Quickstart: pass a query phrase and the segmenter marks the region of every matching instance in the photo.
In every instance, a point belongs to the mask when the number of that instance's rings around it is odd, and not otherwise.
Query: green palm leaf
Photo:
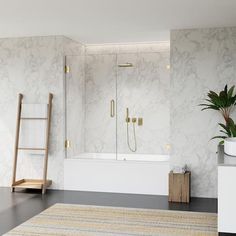
[[[228,136],[232,136],[231,135],[230,127],[227,126],[221,123],[218,124],[227,132]]]
[[[228,137],[226,136],[215,136],[211,138],[211,140],[216,139],[224,139]]]
[[[229,99],[231,97],[232,97],[235,86],[233,86],[229,89],[228,94]]]
[[[234,91],[235,90],[235,86],[231,86],[229,90],[227,85],[225,85],[224,89],[217,94],[217,93],[211,90],[207,93],[207,98],[203,100],[206,102],[198,105],[202,107],[201,109],[202,111],[207,110],[215,110],[219,111],[222,115],[224,119],[226,124],[219,123],[219,125],[222,129],[220,131],[223,135],[214,136],[212,139],[224,139],[228,137],[236,137],[236,125],[232,119],[230,117],[232,111],[232,107],[236,105],[236,95]]]

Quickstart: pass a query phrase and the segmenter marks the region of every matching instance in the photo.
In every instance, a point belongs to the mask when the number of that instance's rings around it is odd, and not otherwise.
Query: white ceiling
[[[169,40],[169,30],[172,29],[210,27],[236,26],[236,0],[0,0],[0,38],[12,37],[54,35],[65,35],[73,38],[81,42],[90,44],[107,43],[142,42],[165,40]]]

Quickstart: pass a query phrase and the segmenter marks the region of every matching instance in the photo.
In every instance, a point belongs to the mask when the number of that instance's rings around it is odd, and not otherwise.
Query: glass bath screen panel
[[[110,159],[116,159],[116,69],[116,55],[98,54],[100,55],[87,55],[85,63],[85,153],[95,153],[97,158]]]
[[[67,149],[67,158],[103,159],[116,159],[116,55],[98,55],[76,56],[70,56],[66,57],[66,63],[69,67],[69,71],[66,75],[66,138],[69,142],[69,146]]]
[[[67,149],[67,157],[72,158],[134,160],[153,160],[161,155],[169,154],[170,130],[170,116],[169,91],[170,83],[168,66],[169,64],[169,52],[160,52],[158,53],[104,54],[94,54],[83,56],[70,56],[66,57],[66,63],[69,67],[65,82],[66,94],[66,138],[69,142],[69,146]]]
[[[71,158],[76,157],[84,153],[84,147],[85,131],[84,127],[85,119],[85,96],[84,63],[84,56],[67,56],[65,60],[66,65],[65,84],[65,91],[66,125],[66,147],[67,145],[66,154],[67,158]]]
[[[169,107],[169,72],[168,68],[169,62],[169,52],[162,52],[158,53],[119,54],[117,58],[118,67],[117,76],[117,159],[122,160],[126,159],[131,160],[133,156],[136,161],[139,157],[143,160],[147,159],[152,160],[160,155],[164,155],[169,153],[170,118]]]

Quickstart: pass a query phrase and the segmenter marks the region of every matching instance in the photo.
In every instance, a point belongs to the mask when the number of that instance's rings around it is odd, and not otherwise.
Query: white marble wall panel
[[[0,39],[0,88],[1,92],[0,105],[0,150],[1,154],[0,163],[0,186],[9,186],[11,182],[13,158],[13,149],[14,145],[17,96],[20,92],[24,94],[24,102],[29,103],[47,103],[49,91],[54,94],[52,116],[52,123],[50,141],[50,151],[48,171],[48,177],[53,180],[53,188],[63,188],[64,137],[64,91],[63,87],[64,82],[63,78],[64,74],[63,70],[64,66],[64,62],[63,58],[67,49],[64,48],[66,40],[62,36],[38,37],[22,38]],[[20,151],[18,166],[18,178],[42,178],[42,157],[32,156]]]
[[[67,37],[64,36],[62,37],[63,41],[63,49],[64,55],[69,56],[84,56],[85,54],[85,45],[76,41],[73,40]]]
[[[130,153],[127,144],[127,139],[125,117],[126,106],[130,108],[130,115],[144,118],[144,125],[136,128],[138,147],[137,153],[156,154],[168,154],[169,150],[166,148],[169,143],[170,130],[169,103],[169,71],[166,66],[169,65],[169,56],[168,43],[162,44],[154,44],[148,47],[139,45],[108,47],[88,46],[87,50],[85,75],[86,85],[86,112],[85,121],[86,125],[85,136],[85,152],[116,152],[116,133],[117,135],[117,149],[118,153]],[[117,133],[116,130],[115,118],[110,118],[110,100],[115,99],[117,94]],[[130,62],[135,65],[131,68],[119,68],[116,64]],[[132,132],[129,137],[132,139]],[[113,52],[119,52],[118,54]]]
[[[230,86],[235,85],[236,81],[235,77],[236,73],[236,28],[216,28],[212,29],[180,30],[171,32],[171,108],[171,123],[172,165],[180,165],[187,164],[190,168],[192,172],[192,195],[200,197],[217,197],[217,179],[216,156],[217,145],[218,141],[210,141],[210,138],[218,134],[219,126],[216,124],[223,121],[220,115],[214,111],[209,111],[201,112],[201,108],[198,106],[203,100],[209,90],[220,91],[227,84]]]
[[[156,53],[118,54],[118,64],[122,64],[128,62],[133,64],[133,67],[118,67],[117,88],[117,149],[118,153],[132,153],[127,144],[127,123],[125,122],[126,116],[126,108],[129,108],[130,118],[143,118],[143,125],[139,126],[135,124],[136,129],[137,151],[134,153],[141,154],[168,154],[168,150],[167,147],[169,143],[170,133],[170,118],[169,81],[169,71],[166,66],[169,65],[169,52],[158,52]],[[131,122],[129,125],[129,136],[131,148],[134,148],[134,141],[133,126]]]

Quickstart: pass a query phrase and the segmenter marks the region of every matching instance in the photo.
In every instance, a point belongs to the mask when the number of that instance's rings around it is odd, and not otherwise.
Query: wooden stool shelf
[[[52,184],[52,181],[50,180],[46,180],[46,186],[44,186],[44,181],[39,179],[22,179],[17,181],[16,180],[15,184],[12,185],[12,188],[16,188],[33,189],[43,189],[43,187],[47,188],[48,187]]]
[[[169,174],[169,202],[177,202],[188,203],[190,202],[191,188],[190,190],[191,184],[191,172],[188,171],[184,173],[173,173],[173,171],[172,170]]]

